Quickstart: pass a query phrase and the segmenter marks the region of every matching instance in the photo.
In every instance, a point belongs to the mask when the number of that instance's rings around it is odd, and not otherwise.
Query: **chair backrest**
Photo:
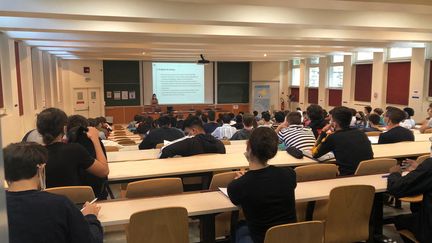
[[[383,132],[379,131],[370,131],[372,132],[368,132],[364,133],[369,137],[370,136],[381,136],[379,135]]]
[[[390,168],[398,163],[396,159],[383,158],[381,159],[377,159],[367,160],[360,162],[356,170],[355,175],[366,175],[381,174],[388,173]]]
[[[107,152],[115,152],[119,151],[119,148],[115,146],[105,146],[106,153]]]
[[[234,171],[230,171],[232,172],[226,172],[213,175],[213,177],[210,184],[209,189],[213,190],[216,189],[220,187],[227,187],[230,182],[233,181],[236,176],[236,172]]]
[[[369,221],[371,213],[375,190],[373,186],[365,185],[353,185],[349,186],[343,186],[335,188],[330,192],[328,211],[325,223],[325,243],[355,242],[367,240],[369,236]]]
[[[228,140],[224,139],[220,141],[225,145],[231,145],[231,142]]]
[[[289,242],[304,243],[324,243],[324,223],[320,221],[309,221],[307,222],[288,224],[286,224],[272,227],[267,230],[264,243],[285,243],[289,238]]]
[[[318,180],[331,179],[335,178],[338,174],[338,169],[336,165],[332,164],[316,164],[312,165],[308,165],[296,167],[295,170],[297,178],[297,182],[300,182]]]
[[[420,164],[422,163],[427,159],[431,158],[431,155],[430,154],[426,154],[426,155],[419,156],[416,160],[417,163]]]
[[[81,204],[83,203],[92,201],[95,197],[94,193],[92,188],[88,186],[68,186],[66,187],[57,187],[49,188],[45,189],[45,191],[51,193],[64,196],[71,200],[73,203],[77,204]]]
[[[155,148],[157,149],[161,149],[164,145],[164,143],[160,143],[158,144],[157,144]]]
[[[126,198],[133,198],[146,197],[168,195],[175,194],[179,194],[183,192],[183,186],[181,178],[159,178],[157,179],[152,179],[144,180],[128,183],[126,190]]]
[[[127,243],[141,243],[145,241],[147,243],[189,243],[188,228],[188,214],[186,208],[176,207],[172,207],[170,208],[163,208],[138,212],[131,215],[129,224],[127,228]]]
[[[123,145],[136,145],[136,142],[132,140],[128,139],[129,140],[121,140],[117,141],[118,144]]]

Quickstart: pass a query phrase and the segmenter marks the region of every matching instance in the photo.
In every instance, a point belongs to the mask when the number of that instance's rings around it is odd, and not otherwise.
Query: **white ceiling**
[[[432,42],[432,1],[424,0],[268,0],[158,0],[154,1],[124,0],[82,0],[66,1],[44,0],[0,0],[0,30],[12,38],[20,40],[65,59],[121,59],[193,61],[198,59],[200,54],[204,54],[207,59],[217,61],[289,60],[295,57],[307,57],[358,51],[382,51],[385,47],[397,46],[420,47]]]

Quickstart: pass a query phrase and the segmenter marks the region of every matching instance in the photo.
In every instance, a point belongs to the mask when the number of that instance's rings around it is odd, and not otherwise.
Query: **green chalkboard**
[[[141,95],[140,82],[140,78],[139,61],[103,61],[104,86],[105,92],[104,97],[106,106],[133,106],[140,105]]]
[[[249,103],[250,67],[250,62],[218,62],[217,67],[217,87],[218,87],[217,91],[218,103],[222,104],[227,103]]]

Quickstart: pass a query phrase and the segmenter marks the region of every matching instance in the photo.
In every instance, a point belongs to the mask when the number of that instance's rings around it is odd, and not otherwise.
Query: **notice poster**
[[[258,111],[259,113],[270,110],[270,85],[255,85],[254,88],[254,101],[253,99],[254,105],[254,110]]]
[[[112,92],[111,91],[107,91],[106,94],[106,98],[111,99],[112,97]]]
[[[129,99],[136,99],[136,92],[134,91],[130,91],[129,94]]]
[[[119,91],[114,91],[114,100],[121,100],[121,92]]]
[[[123,91],[122,90],[121,95],[122,100],[128,100],[129,94],[129,92],[127,91]]]

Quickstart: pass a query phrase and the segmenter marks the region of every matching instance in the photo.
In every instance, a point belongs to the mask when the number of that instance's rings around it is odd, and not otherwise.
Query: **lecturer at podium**
[[[160,106],[159,108],[158,100],[156,94],[154,94],[152,95],[151,104],[153,112],[160,112],[161,110]]]

